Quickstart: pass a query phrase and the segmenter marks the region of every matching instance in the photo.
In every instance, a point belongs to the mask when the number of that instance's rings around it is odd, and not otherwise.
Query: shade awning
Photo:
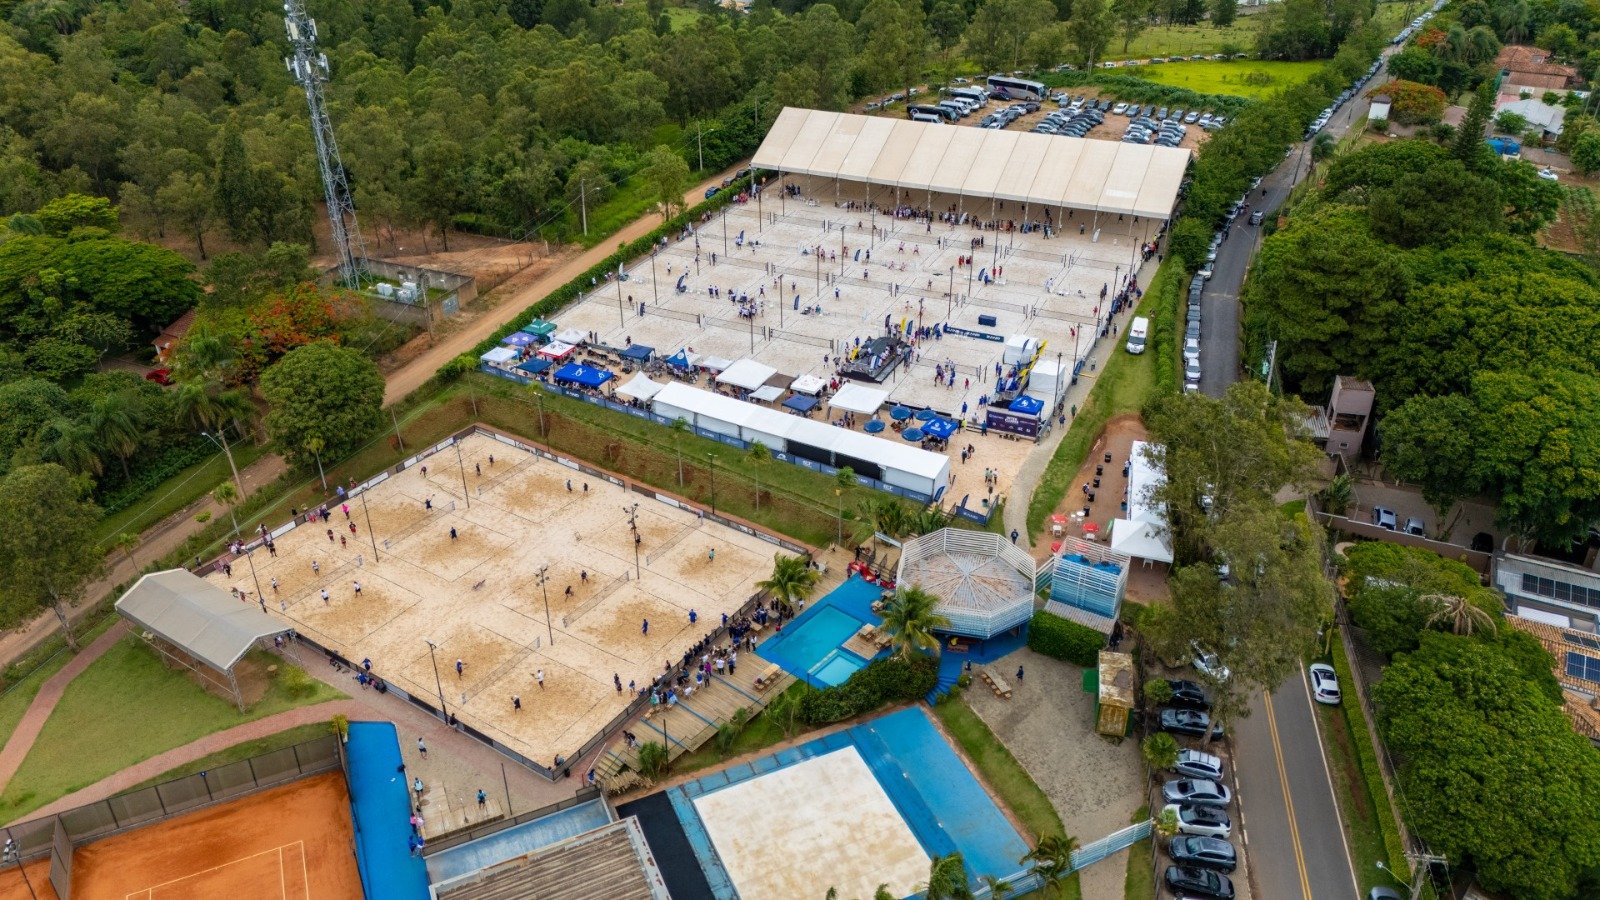
[[[806,374],[796,378],[791,384],[789,388],[795,392],[814,396],[818,394],[827,386],[827,382],[818,376]]]
[[[802,413],[809,412],[814,409],[820,404],[816,397],[799,394],[795,394],[786,399],[782,405],[786,408]]]
[[[1131,557],[1169,563],[1173,562],[1173,550],[1170,537],[1165,527],[1153,523],[1123,519],[1115,519],[1112,525],[1110,547],[1114,551]]]
[[[692,366],[699,357],[688,354],[685,350],[681,349],[665,359],[668,364],[678,368],[686,369]]]
[[[947,439],[955,433],[957,426],[955,422],[947,419],[937,418],[922,425],[922,430],[929,436],[941,439]]]
[[[228,592],[182,568],[144,575],[115,604],[116,610],[141,628],[159,637],[216,670],[225,671],[232,668],[258,640],[288,631],[290,627],[252,603],[243,603]]]
[[[704,369],[716,372],[721,372],[733,365],[733,361],[720,357],[712,355],[708,355],[698,359],[695,364]]]
[[[480,361],[491,363],[504,363],[518,359],[521,355],[517,350],[511,347],[496,347],[480,355]]]
[[[536,342],[538,338],[532,335],[522,331],[516,331],[501,339],[501,344],[517,347],[523,347]]]
[[[576,345],[585,343],[588,339],[588,334],[581,330],[574,328],[568,328],[557,332],[554,336],[554,340],[559,342]]]
[[[642,401],[649,401],[665,386],[654,381],[640,372],[630,380],[616,389],[618,395]]]
[[[556,380],[574,383],[587,387],[597,387],[615,377],[610,371],[572,363],[568,363],[556,371],[553,376]]]
[[[551,361],[546,359],[534,358],[520,364],[515,367],[517,371],[522,372],[530,376],[537,375],[546,371],[555,364]]]
[[[765,385],[750,394],[750,399],[760,402],[771,402],[775,401],[783,395],[784,389],[780,387],[772,385]]]
[[[625,358],[640,361],[646,361],[654,354],[655,348],[646,345],[634,344],[621,351],[620,355]]]
[[[717,383],[729,385],[752,391],[756,390],[764,386],[767,380],[775,374],[777,369],[747,358],[738,361],[726,367],[716,378]]]
[[[1034,397],[1026,396],[1019,396],[1008,406],[1011,411],[1036,417],[1044,408],[1043,402]]]
[[[520,330],[530,334],[541,337],[546,337],[553,333],[556,329],[556,324],[537,318]]]
[[[843,385],[828,401],[831,408],[868,415],[875,414],[888,399],[887,392],[851,382]]]
[[[569,343],[557,341],[546,345],[537,351],[538,355],[552,359],[558,360],[563,359],[573,353],[576,347]]]

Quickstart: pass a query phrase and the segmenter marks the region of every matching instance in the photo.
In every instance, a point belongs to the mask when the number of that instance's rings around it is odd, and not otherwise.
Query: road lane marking
[[[1302,682],[1312,714],[1314,732],[1324,764],[1324,774],[1327,781],[1336,819],[1339,824],[1339,833],[1344,854],[1351,875],[1352,883],[1359,890],[1359,879],[1356,875],[1355,861],[1350,851],[1342,811],[1331,773],[1332,763],[1321,735],[1321,720],[1311,692],[1307,673],[1302,666]],[[1341,645],[1336,652],[1344,652],[1341,639]],[[1340,714],[1347,714],[1341,706]],[[1356,714],[1361,714],[1359,708]]]
[[[1304,900],[1311,900],[1312,896],[1289,783],[1287,776],[1271,695],[1267,693],[1265,700],[1267,722],[1285,805],[1293,854],[1298,872]]]

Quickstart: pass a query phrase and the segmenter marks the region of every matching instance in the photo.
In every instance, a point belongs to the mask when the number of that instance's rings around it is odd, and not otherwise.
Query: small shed
[[[166,365],[171,363],[173,351],[178,343],[184,338],[192,327],[197,317],[197,309],[190,309],[166,326],[152,342],[156,350],[156,358],[158,365]]]
[[[1372,98],[1367,119],[1374,121],[1379,120],[1388,120],[1391,114],[1392,100],[1387,94],[1379,94]]]
[[[1132,725],[1132,714],[1135,704],[1135,682],[1133,658],[1131,654],[1101,650],[1098,657],[1097,726],[1097,732],[1103,735],[1120,737],[1130,734]]]

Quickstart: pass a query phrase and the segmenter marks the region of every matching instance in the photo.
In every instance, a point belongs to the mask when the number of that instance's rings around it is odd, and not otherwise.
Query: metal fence
[[[1072,853],[1072,869],[1076,871],[1098,862],[1152,835],[1154,822],[1150,819],[1146,819],[1085,845],[1081,846]]]
[[[6,835],[16,841],[22,860],[51,853],[57,824],[63,828],[67,840],[75,846],[136,827],[148,825],[278,785],[340,767],[337,737],[330,735],[134,791],[6,828]]]

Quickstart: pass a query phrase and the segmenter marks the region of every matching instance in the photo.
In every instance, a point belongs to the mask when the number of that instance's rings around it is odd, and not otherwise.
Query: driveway
[[[1474,536],[1480,533],[1490,533],[1498,547],[1503,536],[1495,524],[1496,508],[1491,502],[1476,498],[1458,502],[1441,524],[1432,508],[1424,501],[1419,490],[1411,486],[1358,478],[1353,487],[1352,501],[1348,514],[1353,519],[1371,523],[1371,509],[1381,506],[1394,511],[1399,525],[1414,517],[1421,521],[1428,537],[1439,538],[1442,526],[1446,531],[1442,540],[1463,547],[1470,547]]]

